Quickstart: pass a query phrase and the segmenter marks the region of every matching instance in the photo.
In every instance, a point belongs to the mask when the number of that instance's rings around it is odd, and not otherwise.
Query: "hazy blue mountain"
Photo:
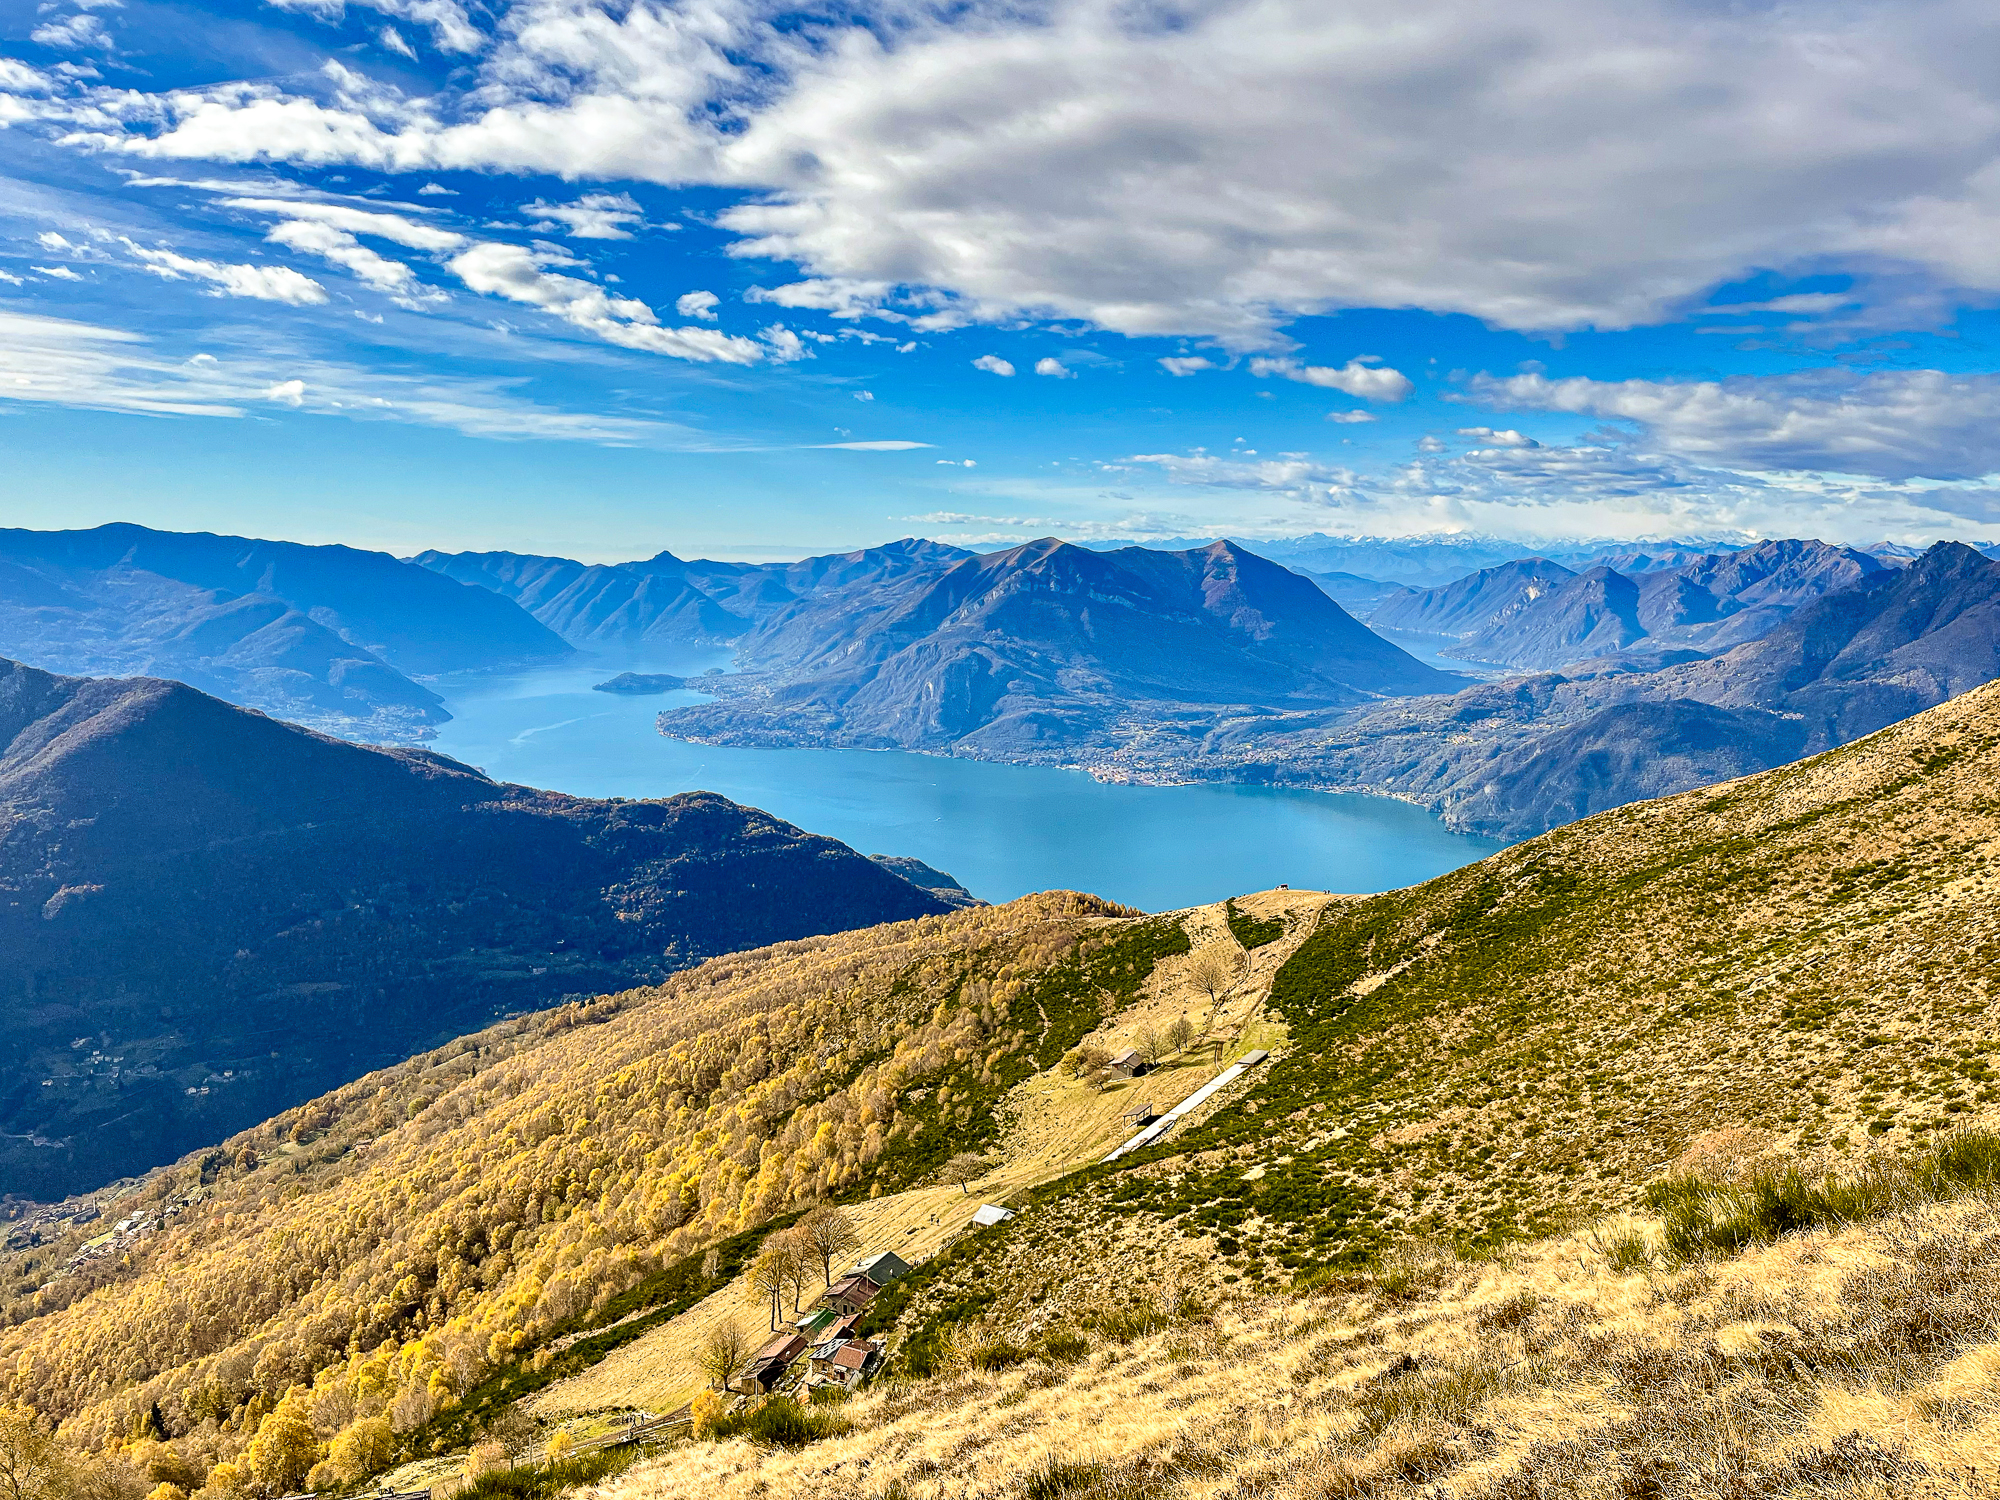
[[[1307,569],[1295,568],[1349,613],[1359,619],[1365,619],[1386,601],[1412,592],[1405,586],[1348,573],[1317,573]]]
[[[1440,637],[1470,638],[1520,614],[1527,607],[1576,575],[1571,570],[1540,557],[1531,557],[1480,570],[1446,585],[1421,591],[1402,591],[1386,600],[1365,617],[1371,628]]]
[[[569,654],[563,642],[512,604],[379,553],[112,525],[72,532],[0,531],[0,653],[53,670],[85,674],[169,676],[275,715],[365,739],[410,740],[448,717],[438,696],[411,678],[550,659]]]
[[[834,744],[956,750],[1002,758],[1064,758],[1076,747],[1115,741],[1129,720],[1201,722],[1220,711],[1360,702],[1378,694],[1436,692],[1460,681],[1425,666],[1357,622],[1303,576],[1223,541],[1179,554],[1135,548],[1102,554],[1049,539],[963,561],[943,574],[878,589],[871,601],[838,594],[800,603],[744,638],[739,653],[756,671],[747,681],[718,680],[724,701],[665,713],[662,729],[679,737],[718,742]]]
[[[1613,669],[1568,676],[1548,672],[1477,685],[1452,695],[1398,700],[1359,709],[1236,722],[1208,738],[1203,769],[1183,760],[1158,769],[1331,788],[1366,787],[1431,805],[1457,827],[1517,838],[1614,806],[1726,779],[1846,743],[2000,676],[2000,563],[1960,543],[1934,546],[1906,568],[1871,572],[1863,582],[1804,604],[1764,636],[1715,655],[1645,672]]]
[[[586,564],[567,559],[507,553],[421,553],[413,561],[444,576],[503,594],[576,647],[648,648],[729,644],[760,623],[811,596],[896,582],[916,574],[934,574],[973,554],[923,539],[906,538],[883,546],[783,563],[755,564],[679,559],[667,551],[640,563]]]
[[[627,988],[716,953],[947,910],[951,904],[844,846],[706,792],[649,801],[596,801],[499,783],[432,752],[360,747],[231,706],[174,681],[73,679],[0,662],[0,1184],[13,1193],[47,1198],[152,1165],[508,1011]]]
[[[1682,646],[1714,652],[1766,634],[1803,605],[1881,574],[1884,567],[1867,553],[1810,540],[1777,540],[1703,556],[1674,567],[1626,575],[1603,563],[1576,575],[1520,584],[1518,601],[1473,628],[1436,632],[1461,635],[1454,657],[1545,671],[1638,649],[1655,652]],[[1484,583],[1485,574],[1445,588],[1390,602],[1369,619],[1372,625],[1391,626],[1404,619],[1433,618],[1462,623],[1451,611],[1460,599],[1505,598],[1505,590]]]
[[[1600,565],[1560,581],[1465,638],[1451,654],[1473,660],[1533,669],[1552,669],[1577,660],[1621,652],[1648,634],[1639,619],[1640,586],[1631,578]]]

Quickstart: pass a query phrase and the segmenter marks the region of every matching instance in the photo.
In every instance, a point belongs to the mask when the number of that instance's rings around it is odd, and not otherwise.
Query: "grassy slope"
[[[526,1390],[645,1328],[631,1324],[549,1359],[537,1351],[645,1305],[666,1314],[716,1285],[702,1269],[708,1249],[821,1194],[848,1199],[923,1177],[959,1141],[988,1139],[1009,1084],[1059,1055],[1098,1020],[1100,997],[1126,992],[1184,940],[1172,921],[1127,919],[1092,898],[1054,893],[1013,904],[796,943],[711,962],[662,986],[495,1028],[338,1091],[163,1173],[119,1206],[179,1207],[167,1224],[81,1276],[59,1274],[67,1241],[1,1260],[0,1391],[62,1422],[68,1439],[98,1449],[150,1427],[177,1441],[199,1470],[236,1451],[289,1386],[304,1384],[322,1438],[374,1410],[390,1414],[408,1449],[464,1440],[467,1410]],[[732,1240],[718,1270],[755,1248],[752,1233]]]
[[[944,1376],[889,1386],[851,1411],[858,1430],[797,1457],[701,1444],[627,1480],[618,1500],[838,1488],[868,1495],[1364,1495],[1448,1491],[1466,1495],[1642,1495],[1973,1494],[2000,1453],[2000,1369],[1990,1312],[2000,1288],[2000,1230],[1988,1190],[1949,1204],[1902,1207],[1881,1227],[1819,1228],[1720,1262],[1670,1257],[1671,1222],[1624,1219],[1669,1168],[1729,1172],[1914,1153],[1956,1125],[2000,1116],[1990,1061],[2000,1030],[1987,998],[2000,960],[2000,688],[1989,687],[1842,750],[1745,781],[1600,816],[1421,887],[1334,905],[1277,977],[1270,1001],[1290,1044],[1251,1088],[1169,1143],[1043,1187],[1017,1221],[958,1244],[901,1286],[880,1321],[902,1341],[902,1368]],[[1095,1351],[1081,1367],[1047,1356],[1082,1329]],[[1670,1219],[1716,1194],[1656,1191]],[[1189,1288],[1219,1315],[1166,1317]]]

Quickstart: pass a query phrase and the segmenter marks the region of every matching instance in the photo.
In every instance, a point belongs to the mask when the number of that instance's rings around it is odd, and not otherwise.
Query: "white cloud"
[[[321,284],[288,267],[224,263],[185,256],[164,248],[148,249],[126,239],[127,252],[149,272],[169,280],[192,278],[214,284],[216,295],[279,302],[297,306],[323,304],[329,296]]]
[[[386,258],[359,243],[352,234],[322,222],[291,220],[277,225],[266,238],[289,249],[315,255],[344,268],[375,289],[394,294],[408,295],[419,287],[415,275],[409,266]]]
[[[1374,414],[1361,409],[1329,411],[1325,420],[1338,424],[1363,424],[1377,420]]]
[[[56,279],[71,281],[80,281],[84,278],[68,266],[52,266],[30,265],[30,270],[44,276]]]
[[[469,242],[465,235],[412,219],[404,215],[355,208],[338,204],[307,202],[265,197],[228,197],[221,201],[221,207],[323,224],[350,233],[386,239],[409,248],[431,252],[442,252],[461,248]]]
[[[320,415],[445,427],[475,436],[705,447],[699,436],[665,424],[552,409],[515,396],[501,383],[406,378],[284,356],[280,364],[305,373],[283,373],[254,358],[221,360],[205,351],[183,359],[128,331],[64,319],[0,310],[0,400],[164,417],[240,418],[273,401]]]
[[[1037,361],[1033,371],[1038,375],[1062,379],[1075,378],[1074,373],[1054,357],[1044,357]]]
[[[378,40],[385,49],[398,54],[412,61],[417,61],[417,54],[411,46],[393,26],[384,26],[378,34]]]
[[[975,358],[971,362],[976,369],[1004,377],[1012,377],[1017,373],[1013,363],[994,355],[988,354]]]
[[[449,260],[449,267],[472,291],[498,296],[548,312],[611,343],[624,347],[700,362],[755,363],[763,354],[754,342],[697,326],[672,329],[659,326],[652,309],[639,300],[613,297],[590,282],[542,270],[539,257],[520,246],[480,242]]]
[[[1457,435],[1472,439],[1488,447],[1503,448],[1535,448],[1541,446],[1537,441],[1513,429],[1496,429],[1485,426],[1457,428]]]
[[[834,279],[815,279],[769,288],[754,285],[744,293],[744,301],[754,303],[768,303],[791,308],[824,311],[836,319],[853,320],[866,316],[883,317],[903,322],[903,315],[887,310],[884,305],[891,289],[887,283]]]
[[[853,393],[853,398],[859,402],[872,403],[875,399],[874,392],[866,390],[861,390]]]
[[[836,316],[882,316],[891,287],[934,297],[925,325],[1056,316],[1131,334],[1210,336],[1230,347],[1271,349],[1296,315],[1353,306],[1414,307],[1525,329],[1633,326],[1700,310],[1713,289],[1756,269],[1855,271],[1857,305],[1894,295],[1901,310],[2000,293],[2000,117],[1990,58],[1991,7],[1964,0],[1798,7],[1645,0],[1610,7],[1578,0],[1426,0],[1374,10],[1295,0],[1195,0],[1164,9],[1097,0],[929,7],[877,0],[800,30],[773,0],[701,0],[604,8],[574,0],[503,0],[487,36],[453,0],[372,0],[379,13],[432,27],[443,46],[483,57],[435,98],[409,99],[342,69],[311,85],[248,81],[146,94],[101,90],[64,107],[81,140],[148,157],[354,165],[385,171],[545,172],[570,180],[713,184],[750,195],[722,217],[744,251],[802,266],[806,286],[854,288]],[[1866,305],[1772,310],[1866,318]],[[339,0],[286,0],[331,15]]]
[[[108,51],[113,50],[113,41],[103,24],[95,15],[84,13],[61,17],[44,23],[31,30],[30,40],[42,46],[60,50],[78,50],[93,48]]]
[[[586,195],[573,204],[551,204],[539,201],[524,206],[522,213],[563,224],[571,237],[581,239],[627,240],[634,237],[627,226],[643,226],[645,219],[639,204],[626,193],[595,193]]]
[[[696,290],[681,295],[676,302],[676,311],[680,316],[705,321],[716,321],[714,310],[720,300],[715,293],[704,290]]]
[[[1637,422],[1649,447],[1687,458],[1754,471],[1828,471],[1894,480],[1975,478],[2000,472],[2000,375],[1953,376],[1937,370],[1889,371],[1868,375],[1830,368],[1779,377],[1743,377],[1721,381],[1601,381],[1528,374],[1505,378],[1480,376],[1468,386],[1468,398],[1494,407],[1565,412]]]
[[[457,191],[445,187],[435,182],[425,182],[417,191],[418,196],[457,196]]]
[[[876,452],[895,452],[931,448],[935,444],[903,440],[876,440],[872,441],[848,441],[828,444],[808,445],[816,448]]]
[[[1189,377],[1200,371],[1215,368],[1214,363],[1205,357],[1197,356],[1175,356],[1159,358],[1158,363],[1169,375],[1177,377]]]
[[[796,333],[780,323],[767,326],[759,331],[758,338],[765,344],[767,356],[776,363],[787,363],[815,357]]]
[[[359,4],[383,14],[430,27],[440,50],[462,53],[478,52],[485,44],[485,37],[471,22],[464,8],[454,0],[354,0]],[[277,8],[310,13],[330,21],[339,21],[345,10],[344,0],[266,0]]]
[[[1323,388],[1335,389],[1358,399],[1400,403],[1414,388],[1408,377],[1369,358],[1357,358],[1340,367],[1308,366],[1288,357],[1260,357],[1250,360],[1250,374],[1260,378],[1274,376]]]

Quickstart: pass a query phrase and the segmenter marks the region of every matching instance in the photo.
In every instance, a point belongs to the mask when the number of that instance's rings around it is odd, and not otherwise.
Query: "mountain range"
[[[625,652],[731,644],[761,623],[810,596],[858,590],[940,572],[974,554],[931,541],[907,538],[883,546],[771,565],[681,559],[666,551],[644,561],[613,564],[585,564],[562,558],[498,552],[448,554],[429,550],[413,559],[419,565],[457,581],[491,590],[514,602],[573,646]]]
[[[1424,665],[1353,619],[1308,579],[1224,541],[1178,554],[1134,548],[1102,553],[1046,538],[1014,549],[965,559],[938,574],[802,599],[743,636],[738,651],[755,672],[713,682],[723,701],[663,713],[662,731],[688,740],[944,750],[1004,759],[1088,742],[1115,743],[1136,724],[1362,702],[1387,694],[1437,693],[1462,681]]]
[[[1365,617],[1373,629],[1453,638],[1446,655],[1540,671],[1628,651],[1685,648],[1713,653],[1767,634],[1800,606],[1889,571],[1868,553],[1815,541],[1773,540],[1737,550],[1701,556],[1675,566],[1627,574],[1603,562],[1580,573],[1544,558],[1523,559],[1485,569],[1443,587],[1391,596]]]
[[[451,672],[495,669],[563,658],[571,649],[556,635],[491,590],[466,587],[380,552],[202,534],[173,533],[118,523],[81,531],[0,530],[0,655],[66,674],[167,676],[288,719],[352,737],[404,742],[424,736],[450,717],[441,698],[421,681]]]
[[[944,912],[967,898],[931,892],[840,844],[706,792],[649,800],[591,800],[501,783],[432,752],[353,745],[228,704],[175,681],[76,679],[0,662],[0,1192],[52,1197],[138,1170],[503,1013],[648,982],[708,956],[784,939]],[[952,883],[917,866],[920,880]]]
[[[1736,777],[1853,740],[2000,676],[2000,564],[1959,543],[1940,543],[1902,570],[1872,572],[1866,581],[1800,607],[1768,634],[1718,654],[1644,671],[1620,661],[1481,684],[1447,697],[1406,700],[1342,714],[1298,715],[1291,724],[1247,719],[1213,734],[1203,746],[1210,775],[1386,793],[1431,806],[1457,827],[1518,838],[1625,803]],[[1171,764],[1192,772],[1195,763],[1169,739]]]

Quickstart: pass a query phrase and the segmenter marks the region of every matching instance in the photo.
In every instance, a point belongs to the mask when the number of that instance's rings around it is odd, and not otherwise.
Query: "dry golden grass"
[[[886,1385],[845,1405],[855,1431],[796,1452],[760,1450],[743,1440],[687,1445],[590,1494],[606,1500],[730,1500],[812,1494],[940,1500],[1059,1495],[1187,1500],[1334,1500],[1338,1497],[1628,1497],[1989,1496],[2000,1465],[2000,1204],[1977,1196],[1913,1210],[1869,1226],[1800,1234],[1726,1261],[1618,1270],[1603,1246],[1649,1223],[1634,1219],[1523,1246],[1486,1264],[1414,1255],[1406,1271],[1332,1296],[1233,1298],[1207,1316],[1122,1345],[1100,1338],[1078,1364],[1036,1360],[1003,1372]]]
[[[1174,1106],[1213,1077],[1212,1054],[1197,1048],[1148,1075],[1100,1090],[1054,1069],[1031,1077],[1015,1088],[1000,1110],[1007,1123],[990,1173],[961,1189],[950,1186],[922,1187],[848,1206],[868,1252],[891,1248],[913,1265],[927,1259],[963,1231],[982,1202],[998,1202],[1102,1157],[1129,1133],[1119,1117],[1140,1099],[1162,1110]],[[1226,944],[1242,962],[1240,976],[1218,1005],[1214,1034],[1239,1051],[1238,1037],[1258,1014],[1276,970],[1308,932],[1329,897],[1315,892],[1273,891],[1238,900],[1238,906],[1259,916],[1287,916],[1288,936],[1258,949],[1245,963],[1218,904],[1184,912],[1192,953],[1161,962],[1133,1005],[1108,1018],[1087,1040],[1112,1052],[1130,1044],[1141,1028],[1210,1009],[1209,997],[1192,988],[1186,975],[1194,953],[1210,943]],[[731,1318],[750,1331],[769,1330],[769,1306],[737,1282],[572,1378],[549,1387],[534,1398],[531,1409],[544,1418],[627,1407],[666,1411],[686,1402],[704,1383],[694,1359],[708,1330]]]

